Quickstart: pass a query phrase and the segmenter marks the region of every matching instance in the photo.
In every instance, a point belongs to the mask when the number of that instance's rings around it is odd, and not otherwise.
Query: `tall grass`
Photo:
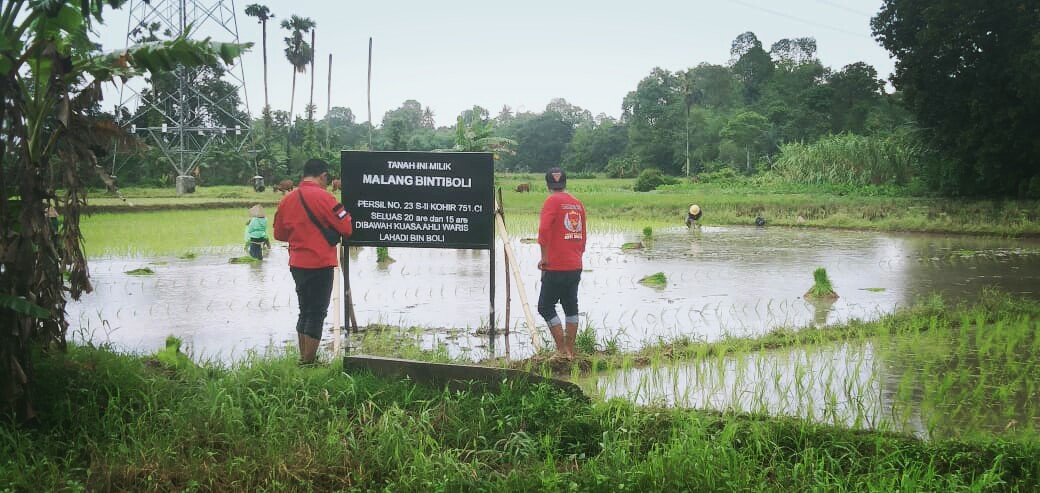
[[[896,185],[908,185],[922,153],[922,147],[906,135],[894,134],[883,136],[867,136],[845,133],[825,137],[813,143],[790,143],[781,145],[780,154],[773,168],[776,173],[793,183],[822,184],[842,184],[858,186],[891,184]]]

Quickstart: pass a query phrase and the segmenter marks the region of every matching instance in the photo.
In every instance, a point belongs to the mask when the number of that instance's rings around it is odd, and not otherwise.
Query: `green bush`
[[[631,177],[634,172],[638,169],[638,163],[630,157],[622,156],[616,156],[609,159],[605,169],[608,177],[613,178],[626,178]]]
[[[706,173],[702,173],[698,175],[698,181],[705,183],[726,183],[739,181],[739,176],[733,168],[728,166],[725,166],[715,171]]]
[[[675,178],[665,175],[659,170],[655,168],[647,168],[640,173],[634,185],[634,190],[638,192],[643,192],[655,190],[658,186],[665,185],[670,185],[678,182]]]

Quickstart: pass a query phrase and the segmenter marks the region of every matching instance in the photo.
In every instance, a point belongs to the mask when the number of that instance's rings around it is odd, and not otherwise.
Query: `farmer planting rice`
[[[268,224],[264,210],[259,203],[249,209],[250,219],[246,224],[245,233],[245,241],[248,252],[250,256],[258,260],[262,260],[264,247],[270,250],[270,243],[267,234],[267,226]]]
[[[698,205],[694,204],[689,207],[689,208],[685,223],[688,228],[691,228],[696,225],[700,225],[697,221],[702,217],[702,211]]]

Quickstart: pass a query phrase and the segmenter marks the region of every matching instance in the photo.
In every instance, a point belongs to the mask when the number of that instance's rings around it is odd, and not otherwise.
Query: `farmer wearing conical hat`
[[[698,224],[697,222],[702,216],[702,212],[699,206],[695,204],[690,206],[688,214],[685,222],[688,228],[692,228],[693,226]]]
[[[249,209],[250,219],[247,223],[245,230],[245,242],[250,256],[258,260],[262,260],[263,256],[263,249],[265,246],[270,250],[270,243],[267,234],[268,223],[263,209],[261,205],[257,204]]]

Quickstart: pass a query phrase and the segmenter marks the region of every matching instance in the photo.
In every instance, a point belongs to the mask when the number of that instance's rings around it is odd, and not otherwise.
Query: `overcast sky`
[[[871,36],[869,22],[881,5],[881,0],[641,0],[529,0],[510,2],[463,0],[427,1],[270,0],[257,2],[268,6],[276,17],[268,25],[269,84],[272,108],[288,111],[292,72],[284,54],[286,32],[277,25],[294,13],[317,21],[315,102],[319,117],[325,114],[329,53],[333,55],[331,105],[351,108],[359,122],[366,120],[366,73],[368,38],[373,37],[372,114],[377,124],[385,113],[411,98],[432,109],[438,125],[451,125],[461,111],[480,104],[496,116],[504,104],[516,111],[542,112],[550,99],[560,97],[593,113],[619,117],[623,98],[656,66],[676,72],[703,63],[728,64],[731,40],[744,31],[754,31],[766,50],[778,39],[811,36],[817,40],[818,56],[824,65],[836,69],[861,60],[877,68],[880,78],[888,79],[895,63]],[[257,115],[264,104],[259,23],[242,12],[251,1],[235,1],[240,41],[257,43],[242,63],[250,113]],[[125,46],[128,11],[107,11],[106,24],[97,28],[106,51]],[[308,96],[310,72],[298,78],[295,113],[301,113]],[[230,34],[212,23],[200,31],[216,40],[230,40]],[[111,95],[106,98],[106,109],[116,103],[119,96]],[[215,0],[198,0],[199,4],[214,6]]]

